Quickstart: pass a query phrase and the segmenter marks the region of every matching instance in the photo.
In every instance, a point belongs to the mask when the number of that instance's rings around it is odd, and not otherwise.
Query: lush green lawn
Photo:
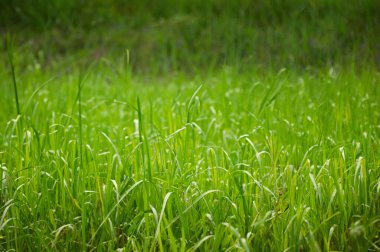
[[[80,82],[77,73],[56,76],[40,89],[35,80],[45,81],[52,76],[23,75],[24,83],[19,91],[20,115],[10,114],[15,111],[14,98],[9,80],[3,82],[1,124],[1,213],[0,228],[1,249],[32,250],[124,249],[128,250],[178,250],[182,249],[221,250],[240,248],[246,250],[363,250],[379,248],[380,166],[379,153],[379,74],[371,71],[358,73],[331,70],[314,74],[310,73],[296,74],[286,70],[275,73],[238,73],[228,68],[213,77],[202,79],[177,76],[157,82],[146,82],[97,66]],[[78,84],[82,87],[79,97]]]
[[[14,48],[5,45],[0,51],[0,251],[237,251],[380,251],[380,89],[378,23],[375,1],[368,0],[352,5],[327,1],[273,1],[273,6],[264,1],[245,1],[222,8],[217,1],[180,1],[171,8],[176,1],[168,0],[154,4],[144,1],[131,1],[126,5],[118,0],[85,6],[85,13],[71,13],[77,7],[75,1],[39,1],[27,8],[17,0],[10,4],[0,3],[0,20],[14,39]],[[0,28],[1,41],[6,45],[6,33]]]

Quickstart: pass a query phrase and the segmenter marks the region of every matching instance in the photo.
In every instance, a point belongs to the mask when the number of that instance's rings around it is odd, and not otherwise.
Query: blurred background
[[[17,63],[21,69],[37,68],[42,71],[55,67],[78,67],[95,61],[127,63],[137,73],[155,74],[179,72],[192,73],[215,70],[225,66],[232,66],[242,70],[257,69],[278,69],[284,67],[299,70],[334,66],[351,67],[373,67],[380,69],[380,0],[270,0],[266,1],[262,0],[162,0],[158,1],[140,0],[94,0],[90,1],[78,0],[0,0],[0,34],[2,41],[0,56],[6,60],[6,37],[8,33],[13,37]]]

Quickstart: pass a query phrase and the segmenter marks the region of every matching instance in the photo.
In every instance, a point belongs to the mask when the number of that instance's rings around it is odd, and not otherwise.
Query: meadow
[[[95,1],[91,3],[71,1],[36,1],[33,6],[23,6],[21,1],[15,0],[12,4],[0,3],[1,38],[3,43],[0,53],[0,251],[380,251],[380,64],[378,3],[367,0],[346,6],[345,1],[240,1],[165,1],[154,3],[147,1]],[[84,8],[83,13],[71,13],[79,8]]]

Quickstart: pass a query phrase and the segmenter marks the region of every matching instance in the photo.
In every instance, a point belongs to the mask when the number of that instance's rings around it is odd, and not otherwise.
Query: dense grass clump
[[[170,0],[154,1],[142,0],[78,1],[74,0],[28,1],[0,1],[0,88],[0,251],[296,251],[380,251],[380,85],[379,2],[374,0],[352,1],[288,1]]]
[[[228,68],[209,78],[202,79],[179,76],[165,79],[165,84],[159,82],[151,83],[114,74],[113,70],[99,66],[85,77],[74,73],[57,76],[41,88],[32,81],[25,81],[20,93],[21,113],[17,116],[13,107],[4,105],[12,102],[12,86],[2,83],[5,92],[1,94],[4,109],[1,115],[1,194],[0,245],[2,250],[126,250],[217,250],[239,249],[246,250],[324,250],[376,250],[380,247],[379,206],[380,178],[379,163],[379,74],[364,71],[356,74],[332,69],[326,72],[297,74],[286,70],[276,73],[261,73],[241,74]],[[34,79],[32,74],[23,76],[23,80]],[[39,80],[48,80],[47,76],[39,76]]]

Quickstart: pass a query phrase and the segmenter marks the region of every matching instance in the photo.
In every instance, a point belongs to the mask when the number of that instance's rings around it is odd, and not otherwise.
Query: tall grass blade
[[[14,64],[13,59],[14,55],[13,48],[13,42],[11,37],[8,33],[7,41],[7,45],[8,57],[11,69],[12,78],[14,90],[15,100],[17,112],[17,115],[20,115],[20,110],[18,93],[16,79]]]

